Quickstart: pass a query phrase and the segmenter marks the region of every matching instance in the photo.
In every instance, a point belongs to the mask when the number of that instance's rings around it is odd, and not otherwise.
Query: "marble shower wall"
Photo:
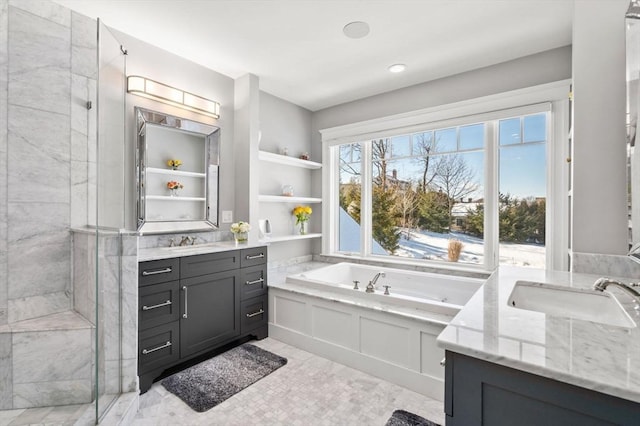
[[[0,0],[0,180],[7,182],[0,190],[0,220],[0,325],[65,311],[71,308],[71,251],[70,226],[85,226],[88,222],[88,203],[91,145],[95,146],[95,113],[87,113],[86,101],[96,99],[96,25],[94,21],[51,2],[38,0]]]

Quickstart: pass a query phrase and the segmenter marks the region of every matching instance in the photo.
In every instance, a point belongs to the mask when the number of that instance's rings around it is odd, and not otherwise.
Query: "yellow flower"
[[[300,224],[300,223],[308,221],[312,212],[312,210],[310,206],[297,206],[293,209],[292,213],[296,218],[296,224]]]

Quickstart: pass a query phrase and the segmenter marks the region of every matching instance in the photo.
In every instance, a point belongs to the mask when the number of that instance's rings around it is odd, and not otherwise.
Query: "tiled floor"
[[[393,384],[293,347],[273,339],[268,339],[251,343],[287,358],[288,364],[217,406],[203,413],[195,412],[178,398],[169,392],[159,383],[155,383],[140,399],[140,410],[135,419],[133,426],[180,425],[298,425],[367,426],[384,425],[395,409],[404,409],[444,425],[443,403],[434,400]]]

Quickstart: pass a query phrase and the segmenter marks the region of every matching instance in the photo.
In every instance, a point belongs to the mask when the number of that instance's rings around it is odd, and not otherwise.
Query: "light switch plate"
[[[233,221],[233,212],[231,211],[222,211],[222,223],[232,223]]]

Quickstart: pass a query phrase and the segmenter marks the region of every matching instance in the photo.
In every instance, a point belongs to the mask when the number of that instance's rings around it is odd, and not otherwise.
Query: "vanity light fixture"
[[[127,77],[127,92],[172,105],[184,109],[215,118],[219,118],[220,114],[220,104],[216,102],[193,94],[164,84],[144,77],[131,75]]]

